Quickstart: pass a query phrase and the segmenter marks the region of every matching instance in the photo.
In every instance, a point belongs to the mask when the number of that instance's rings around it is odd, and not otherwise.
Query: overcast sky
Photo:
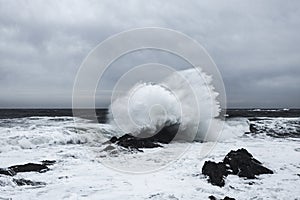
[[[223,77],[227,94],[228,107],[300,107],[300,1],[296,0],[242,0],[215,1],[151,0],[142,0],[130,1],[126,0],[72,1],[0,0],[0,107],[71,107],[72,95],[72,89],[76,73],[82,61],[97,44],[113,34],[130,29],[153,26],[175,29],[186,34],[195,39],[204,46],[217,65]],[[145,56],[150,54],[145,53],[141,58],[146,62],[156,60]]]

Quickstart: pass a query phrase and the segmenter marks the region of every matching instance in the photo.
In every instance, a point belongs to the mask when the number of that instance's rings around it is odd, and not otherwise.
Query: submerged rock
[[[103,151],[112,151],[116,149],[114,146],[109,145],[102,150]]]
[[[41,163],[48,166],[48,165],[52,165],[56,163],[56,161],[54,160],[44,160],[42,161],[41,162]]]
[[[38,182],[25,179],[13,179],[13,182],[17,184],[19,186],[29,185],[32,186],[37,186],[46,185],[46,183],[42,182]]]
[[[225,178],[228,174],[232,174],[237,175],[240,177],[244,177],[249,179],[253,179],[256,175],[265,174],[273,174],[273,171],[263,166],[262,163],[255,159],[247,150],[242,148],[235,151],[231,151],[227,154],[222,162],[217,163],[210,161],[206,161],[202,169],[202,174],[209,176],[209,182],[213,184],[221,187],[225,185]]]

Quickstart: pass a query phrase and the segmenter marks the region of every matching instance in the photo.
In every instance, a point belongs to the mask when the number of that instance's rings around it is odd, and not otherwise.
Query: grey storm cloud
[[[108,37],[119,32],[134,28],[147,27],[163,27],[177,30],[188,35],[196,40],[205,47],[217,65],[223,77],[227,93],[228,107],[300,107],[300,93],[299,89],[300,81],[300,2],[296,0],[283,1],[279,0],[269,0],[261,1],[257,0],[201,1],[182,1],[178,0],[166,1],[155,0],[151,1],[142,0],[118,1],[111,0],[91,1],[52,1],[0,0],[0,107],[71,107],[73,83],[78,69],[82,61],[95,46]],[[184,64],[168,55],[163,59],[164,54],[146,53],[137,56],[136,61],[121,60],[114,65],[125,66],[151,61],[160,62],[170,64]],[[102,90],[98,91],[100,97],[109,102],[109,91],[121,72],[117,67],[106,75]]]

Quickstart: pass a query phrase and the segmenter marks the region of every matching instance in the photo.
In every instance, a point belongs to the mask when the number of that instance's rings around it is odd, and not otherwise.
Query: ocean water
[[[35,181],[45,182],[46,186],[18,186],[12,181],[12,177],[0,175],[0,199],[122,199],[207,199],[211,195],[221,198],[228,196],[238,199],[300,199],[300,110],[294,109],[231,109],[226,112],[226,119],[219,140],[215,142],[190,142],[184,153],[170,163],[166,163],[176,150],[186,147],[185,143],[174,142],[163,147],[159,154],[156,149],[150,149],[139,152],[120,151],[114,155],[102,150],[107,146],[103,145],[111,136],[123,134],[111,124],[106,122],[108,110],[96,110],[98,121],[92,121],[83,109],[82,116],[74,118],[71,110],[37,109],[30,110],[22,109],[2,109],[0,113],[0,169],[13,165],[44,160],[56,160],[56,164],[50,167],[50,171],[43,173],[30,172],[17,174],[15,178],[23,178]],[[221,161],[228,152],[240,148],[245,148],[267,167],[273,170],[275,174],[262,175],[252,181],[229,175],[226,179],[226,184],[222,188],[209,184],[206,177],[201,174],[201,168],[206,160]],[[116,166],[124,166],[144,173],[130,173],[112,168],[106,164],[110,163]],[[201,155],[201,150],[204,146],[213,143],[213,149],[205,156]],[[150,166],[154,163],[163,167],[151,172],[142,171],[145,167]],[[134,159],[138,162],[127,162]],[[171,151],[163,151],[164,148]]]

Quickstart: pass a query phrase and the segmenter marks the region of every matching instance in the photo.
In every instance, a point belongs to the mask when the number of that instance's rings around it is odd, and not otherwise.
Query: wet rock
[[[250,123],[249,128],[251,133],[256,133],[258,130],[254,124],[252,123]]]
[[[235,198],[230,198],[232,197],[224,196],[226,197],[222,200],[235,200]]]
[[[38,172],[40,173],[48,171],[50,169],[46,166],[49,165],[51,165],[55,163],[55,161],[44,160],[43,162],[42,160],[42,164],[30,163],[25,164],[21,165],[14,165],[7,168],[0,168],[0,174],[4,175],[13,176],[17,174],[17,173],[24,172]]]
[[[57,161],[51,160],[44,160],[40,162],[43,164],[29,163],[21,165],[14,165],[7,168],[0,168],[0,174],[10,176],[14,176],[18,173],[25,172],[38,172],[40,173],[48,171],[50,169],[46,166],[48,165],[52,165]],[[46,185],[46,183],[42,182],[38,182],[25,179],[18,179],[14,178],[11,180],[19,186],[29,185],[32,186],[39,186]]]
[[[39,172],[41,173],[49,170],[49,169],[46,165],[42,164],[28,163],[27,164],[21,165],[16,165],[9,167],[9,169],[17,173],[22,172]]]
[[[19,186],[29,185],[32,186],[37,186],[46,185],[46,183],[42,182],[37,182],[25,179],[13,179],[14,184],[15,183]]]
[[[177,133],[179,126],[179,124],[171,124],[173,125],[168,125],[164,127],[154,135],[150,136],[151,137],[146,137],[142,134],[138,135],[139,136],[134,136],[130,134],[126,134],[119,138],[115,137],[115,136],[110,139],[109,142],[111,143],[115,143],[123,147],[128,148],[136,149],[143,148],[152,148],[161,147],[163,146],[158,143],[164,144],[168,144],[173,140]]]
[[[225,185],[225,178],[228,174],[232,174],[237,175],[240,177],[244,177],[248,179],[252,179],[256,177],[256,175],[265,174],[273,174],[273,171],[263,166],[261,162],[254,158],[247,150],[242,148],[235,151],[231,151],[227,154],[222,162],[217,163],[210,161],[206,161],[202,169],[202,174],[209,176],[209,181],[213,184],[221,187]]]
[[[210,161],[206,161],[202,169],[202,174],[209,176],[209,182],[214,185],[220,186],[221,187],[225,185],[225,178],[228,174],[225,164],[222,162],[217,163]]]
[[[46,166],[55,164],[57,162],[54,160],[44,160],[40,162],[45,165],[46,165]]]
[[[229,165],[232,171],[231,173],[239,176],[240,177],[245,177],[249,179],[251,179],[255,178],[255,175],[266,174],[273,174],[273,171],[263,166],[261,162],[254,158],[247,150],[242,148],[236,151],[230,151],[225,157],[223,161],[224,163]]]
[[[178,131],[180,124],[171,124],[173,125],[168,125],[164,127],[154,135],[148,138],[147,139],[153,142],[159,142],[157,143],[167,144],[171,142],[175,137]]]
[[[235,198],[232,198],[227,196],[222,199],[219,200],[235,200]],[[218,200],[215,196],[212,195],[208,197],[210,198],[208,199],[213,200]]]
[[[113,136],[110,140],[111,143],[114,143],[118,141],[118,138],[115,136]]]
[[[112,151],[116,149],[116,148],[110,145],[109,145],[102,150],[103,151]]]
[[[215,196],[211,195],[209,197],[210,200],[217,200],[217,198]]]
[[[129,134],[126,134],[119,138],[118,138],[116,143],[121,146],[127,148],[139,149],[140,148],[149,148],[162,147],[162,146],[153,141],[148,139],[149,138],[140,138],[133,136]]]
[[[12,176],[16,175],[16,172],[13,171],[7,168],[0,168],[0,174],[5,175]]]

